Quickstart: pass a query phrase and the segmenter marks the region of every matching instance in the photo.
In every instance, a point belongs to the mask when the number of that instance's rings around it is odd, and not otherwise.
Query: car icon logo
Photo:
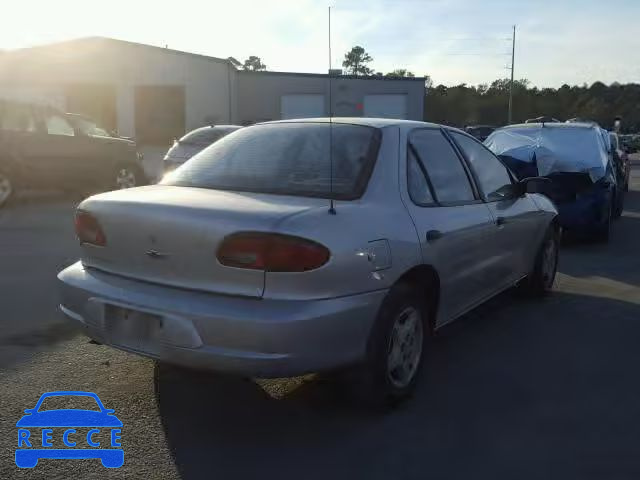
[[[114,414],[114,410],[105,408],[100,399],[95,393],[79,391],[58,391],[44,393],[33,408],[24,410],[26,414],[15,424],[18,429],[18,447],[15,451],[15,464],[21,468],[34,468],[40,459],[100,459],[105,468],[120,468],[124,462],[124,454],[121,444],[121,429],[123,424]],[[82,397],[95,401],[96,409],[83,409],[71,408],[47,410],[43,408],[43,402],[52,397]]]

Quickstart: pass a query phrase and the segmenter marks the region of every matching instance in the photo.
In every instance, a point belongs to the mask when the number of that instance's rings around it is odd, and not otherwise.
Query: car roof
[[[590,129],[597,129],[601,128],[596,124],[591,122],[571,122],[567,123],[553,122],[537,122],[535,123],[527,123],[515,124],[502,127],[498,130],[519,129],[525,129],[529,128],[533,129],[546,128],[552,128],[569,129],[573,128]]]
[[[186,133],[191,133],[195,132],[208,130],[213,129],[236,129],[245,128],[239,125],[233,125],[229,124],[227,125],[209,125],[197,128],[192,130]]]
[[[344,124],[368,126],[378,128],[382,128],[392,126],[404,127],[408,129],[420,127],[440,127],[440,125],[436,124],[419,121],[398,119],[382,118],[356,117],[319,117],[317,118],[307,118],[283,120],[259,123],[259,125],[269,124],[292,123],[327,123]]]

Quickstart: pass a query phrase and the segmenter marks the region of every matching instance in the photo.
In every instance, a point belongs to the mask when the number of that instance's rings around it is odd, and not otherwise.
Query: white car
[[[61,310],[97,341],[121,349],[172,363],[251,376],[281,377],[356,365],[372,400],[394,401],[409,394],[417,381],[427,335],[502,291],[518,284],[537,295],[552,289],[557,266],[559,229],[556,209],[546,197],[526,192],[535,180],[516,181],[502,163],[476,139],[459,130],[421,122],[359,118],[282,121],[247,127],[209,147],[156,185],[94,196],[79,204],[75,225],[82,249],[81,260],[58,274],[62,285]]]

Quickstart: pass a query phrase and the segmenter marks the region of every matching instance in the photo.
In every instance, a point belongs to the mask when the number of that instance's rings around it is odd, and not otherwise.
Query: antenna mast
[[[328,98],[329,102],[329,149],[330,171],[330,206],[328,213],[332,215],[336,214],[334,203],[332,185],[333,187],[333,164],[332,157],[333,153],[332,142],[332,76],[331,67],[332,69],[331,47],[331,5],[328,8],[328,42],[329,64],[329,93]]]
[[[509,99],[508,120],[508,125],[512,124],[513,95],[514,72],[515,54],[515,46],[516,28],[516,24],[513,27],[512,45],[511,66],[510,71],[511,69],[511,76],[509,88]]]

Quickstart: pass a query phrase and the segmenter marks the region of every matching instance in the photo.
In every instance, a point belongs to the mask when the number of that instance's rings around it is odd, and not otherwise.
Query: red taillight
[[[89,244],[97,246],[106,246],[106,237],[100,225],[94,216],[87,212],[81,211],[77,211],[75,217],[75,228],[77,237],[81,244]]]
[[[217,253],[217,259],[222,265],[239,268],[263,270],[273,272],[303,272],[319,268],[327,262],[330,256],[329,250],[324,246],[309,240],[293,236],[278,234],[248,232],[231,235],[224,240]]]

